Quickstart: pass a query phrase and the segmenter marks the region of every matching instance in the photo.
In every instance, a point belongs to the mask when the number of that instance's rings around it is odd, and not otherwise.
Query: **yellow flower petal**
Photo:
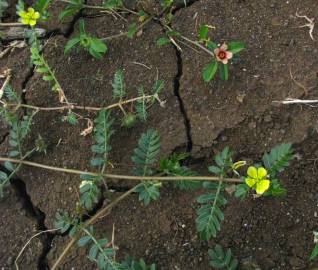
[[[32,15],[32,19],[36,19],[35,20],[39,18],[40,17],[40,13],[39,12],[35,12],[33,16]]]
[[[29,7],[27,10],[29,14],[34,14],[35,11],[34,10],[32,7]]]
[[[265,178],[267,175],[267,170],[265,168],[261,167],[259,168],[258,168],[257,172],[258,176],[258,180],[259,178],[260,180]]]
[[[251,177],[252,178],[257,179],[257,170],[254,166],[250,166],[247,171],[247,175]]]
[[[268,180],[263,180],[259,181],[257,184],[256,182],[256,187],[255,189],[257,194],[262,194],[268,189],[270,185],[270,181]]]
[[[245,182],[249,187],[253,187],[256,183],[256,179],[251,178],[247,178],[246,177]]]
[[[27,17],[27,13],[25,11],[21,11],[17,14],[22,18],[23,18]]]
[[[22,18],[21,21],[23,24],[28,25],[29,23],[29,18]]]
[[[32,26],[34,26],[36,24],[36,20],[30,19],[29,21],[29,25]]]

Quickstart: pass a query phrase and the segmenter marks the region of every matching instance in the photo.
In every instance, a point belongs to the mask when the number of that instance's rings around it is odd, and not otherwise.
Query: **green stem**
[[[116,205],[123,200],[128,196],[134,192],[135,190],[140,184],[137,185],[118,197],[113,201],[85,222],[82,228],[85,228],[90,225],[93,224],[101,218],[105,216],[110,213],[110,210]],[[72,238],[70,242],[66,246],[61,254],[55,262],[51,269],[52,270],[56,270],[68,253],[77,240],[78,236]]]
[[[105,40],[103,41],[110,40],[116,38],[118,38],[124,36],[128,36],[126,35],[130,32],[126,31],[128,32],[125,32],[117,34],[103,38],[100,38],[100,40]],[[154,19],[154,16],[151,16],[148,18],[141,24],[137,27],[136,32],[137,32],[141,29],[153,19]]]
[[[83,4],[82,7],[88,9],[106,10],[107,10],[111,12],[116,12],[112,9],[101,6],[95,5],[96,6],[92,5]],[[138,15],[138,12],[136,12],[127,8],[123,6],[124,7],[118,7],[117,10],[121,11],[125,11],[133,14]],[[60,2],[69,3],[67,4],[71,4],[73,3],[67,0],[59,0]]]
[[[20,169],[22,165],[22,163],[20,163],[10,174],[6,179],[5,181],[0,184],[3,186],[5,186],[11,179]],[[22,155],[22,160],[30,156],[36,149],[37,148],[34,148],[28,152],[23,156]]]
[[[192,44],[198,47],[213,57],[215,57],[214,53],[199,43],[200,42],[194,41],[192,40],[180,34],[181,35],[179,35],[175,37],[180,38],[187,42]],[[163,26],[169,30],[169,31],[173,31],[173,29],[167,25],[165,25]]]

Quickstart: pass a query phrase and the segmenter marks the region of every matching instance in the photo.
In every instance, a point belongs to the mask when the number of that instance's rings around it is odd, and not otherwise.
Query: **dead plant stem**
[[[150,99],[154,97],[153,95],[145,95],[147,96],[143,96],[130,99],[115,103],[105,107],[101,107],[81,106],[75,105],[71,104],[71,103],[64,106],[52,107],[40,107],[32,105],[24,104],[20,104],[8,103],[3,106],[20,108],[21,107],[32,109],[40,111],[47,111],[66,110],[70,110],[76,109],[80,110],[93,111],[99,111],[103,109],[111,109],[117,107],[121,107],[119,106],[127,104],[142,99]]]
[[[4,157],[0,157],[0,161],[7,161],[18,164],[21,164],[29,166],[36,167],[53,171],[57,171],[66,173],[77,174],[84,174],[94,176],[101,176],[114,179],[128,180],[139,181],[168,181],[182,181],[180,180],[189,181],[212,181],[219,182],[221,178],[214,176],[137,176],[129,175],[109,174],[105,173],[101,174],[93,172],[85,171],[74,169],[64,168],[52,166],[47,165],[29,161]],[[223,178],[223,182],[234,183],[242,183],[244,180],[237,178]]]

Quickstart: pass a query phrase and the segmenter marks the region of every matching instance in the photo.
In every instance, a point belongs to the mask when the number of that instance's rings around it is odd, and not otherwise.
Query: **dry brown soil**
[[[110,236],[115,223],[115,243],[119,248],[118,259],[122,258],[127,254],[156,263],[159,270],[176,270],[209,269],[207,251],[217,243],[231,249],[240,262],[239,269],[286,270],[298,270],[317,269],[318,263],[309,263],[308,257],[314,245],[312,231],[318,228],[317,207],[318,203],[317,168],[318,151],[317,138],[317,107],[304,105],[274,105],[273,101],[287,98],[318,99],[318,56],[317,41],[310,38],[308,28],[300,28],[307,20],[296,17],[296,12],[317,19],[318,5],[317,0],[261,1],[243,0],[199,0],[188,2],[187,7],[182,7],[183,0],[178,4],[172,26],[189,38],[196,39],[198,27],[202,23],[212,26],[211,37],[218,42],[237,40],[244,42],[247,48],[230,66],[230,78],[226,83],[217,78],[209,84],[203,82],[200,71],[209,61],[207,54],[183,46],[179,53],[173,45],[157,48],[155,41],[165,33],[162,26],[156,21],[147,24],[141,35],[133,39],[121,38],[107,43],[109,50],[103,59],[99,61],[82,51],[65,56],[63,52],[67,40],[78,33],[78,18],[84,17],[87,31],[99,37],[105,37],[124,31],[134,16],[127,16],[128,22],[86,11],[63,23],[54,18],[48,25],[42,24],[48,31],[44,54],[70,101],[84,106],[105,106],[111,104],[111,82],[116,69],[124,69],[130,97],[135,97],[139,84],[149,90],[157,76],[166,82],[161,98],[167,101],[164,109],[157,104],[151,108],[147,124],[139,123],[132,129],[121,128],[120,123],[115,123],[116,133],[112,140],[111,161],[116,165],[108,171],[114,173],[131,173],[131,155],[141,133],[150,128],[158,129],[162,142],[161,157],[176,152],[188,151],[191,155],[187,162],[202,174],[207,174],[206,167],[211,164],[213,155],[228,145],[235,150],[237,159],[260,160],[262,153],[283,142],[293,142],[296,156],[289,169],[280,176],[288,194],[282,198],[248,198],[241,202],[231,197],[225,211],[225,219],[218,237],[208,242],[198,239],[195,228],[196,197],[202,192],[184,192],[167,185],[161,190],[161,199],[145,207],[139,202],[136,195],[132,195],[113,209],[112,213],[98,222],[96,228],[98,234]],[[25,242],[35,233],[46,228],[52,228],[55,214],[60,209],[74,211],[78,196],[79,176],[53,172],[23,166],[8,197],[1,201],[0,242],[0,269],[13,269],[15,258]],[[85,137],[78,135],[87,126],[84,120],[77,127],[62,122],[63,112],[42,112],[35,117],[33,129],[26,146],[31,145],[40,133],[48,145],[47,153],[33,155],[31,161],[62,167],[90,169],[89,161],[91,157],[90,146],[94,143],[91,135]],[[1,68],[11,68],[13,72],[12,86],[20,93],[25,89],[24,100],[27,104],[42,106],[59,106],[56,95],[33,69],[29,62],[29,52],[27,48],[15,50],[0,61]],[[69,240],[67,236],[51,233],[33,240],[19,262],[21,269],[46,269],[51,266]],[[95,265],[87,260],[85,250],[73,250],[61,269],[96,269]],[[98,207],[106,205],[109,201],[131,187],[133,183],[109,179],[109,184],[115,192],[105,194]],[[1,157],[8,151],[8,127],[3,123],[0,130]],[[156,13],[159,6],[148,1],[142,6]],[[12,4],[6,16],[6,21],[15,20]],[[63,5],[59,5],[52,12],[58,15]],[[83,116],[92,118],[95,114],[82,112]],[[318,40],[318,32],[315,27],[313,34]],[[136,8],[136,2],[131,1],[132,8]],[[90,5],[101,1],[88,1]],[[121,117],[119,109],[114,115]]]

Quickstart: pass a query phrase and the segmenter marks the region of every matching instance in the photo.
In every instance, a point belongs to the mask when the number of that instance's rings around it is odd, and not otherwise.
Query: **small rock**
[[[254,259],[250,257],[248,258],[242,259],[241,262],[241,268],[239,269],[244,270],[261,270],[260,266],[253,260]]]
[[[251,129],[251,130],[256,128],[256,123],[254,122],[250,122],[248,125],[249,129]]]

